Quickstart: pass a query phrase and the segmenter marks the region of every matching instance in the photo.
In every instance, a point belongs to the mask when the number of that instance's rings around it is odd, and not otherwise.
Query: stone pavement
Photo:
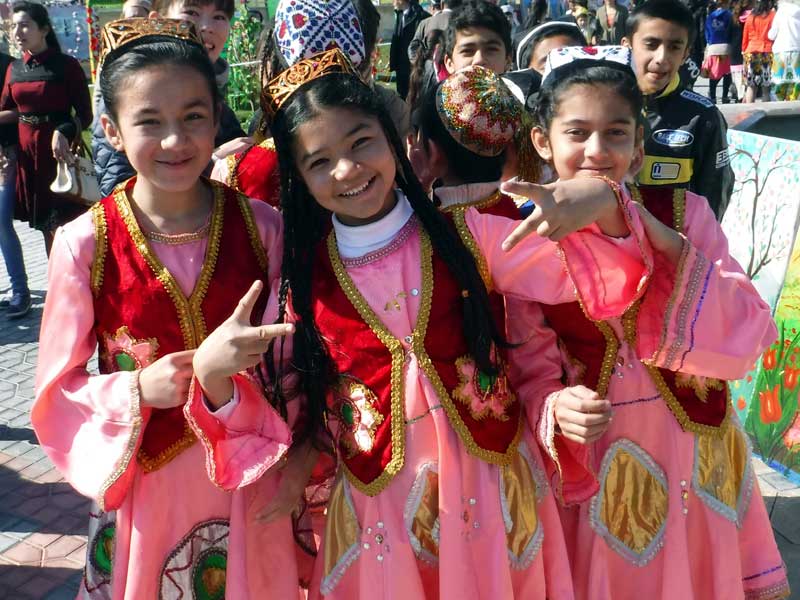
[[[42,235],[17,222],[17,229],[24,247],[28,276],[34,299],[33,310],[25,319],[8,322],[0,312],[0,600],[65,600],[74,598],[79,585],[85,557],[89,502],[74,492],[53,467],[38,444],[30,426],[29,413],[33,399],[34,372],[37,360],[39,327],[46,286],[46,260]],[[795,598],[800,599],[800,488],[756,460],[755,467],[784,559],[788,566]],[[4,266],[0,264],[0,290],[9,284]]]

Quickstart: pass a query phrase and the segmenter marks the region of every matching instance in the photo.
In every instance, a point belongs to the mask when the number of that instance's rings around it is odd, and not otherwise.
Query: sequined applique
[[[143,368],[149,365],[155,360],[159,342],[154,338],[138,340],[131,335],[127,326],[122,326],[112,335],[107,333],[102,335],[102,351],[100,357],[109,372],[126,371],[132,371]]]
[[[378,426],[385,419],[375,407],[378,400],[375,394],[363,384],[350,378],[342,378],[343,380],[335,392],[335,400],[332,413],[339,423],[337,437],[340,443],[348,451],[348,459],[362,452],[369,452],[374,445],[375,435]]]
[[[90,511],[89,534],[89,540],[82,587],[90,599],[111,599],[111,583],[114,551],[115,529],[115,511],[104,512],[94,505]]]
[[[200,600],[225,600],[227,558],[229,535],[229,521],[220,519],[202,522],[193,528],[167,557],[161,574],[159,600],[178,598],[190,598]]]
[[[459,385],[452,391],[452,396],[463,403],[469,408],[471,416],[477,420],[490,417],[500,420],[508,420],[506,409],[516,398],[508,383],[504,365],[500,365],[501,371],[498,375],[492,376],[484,373],[477,369],[475,361],[469,356],[463,356],[455,360],[459,378]]]
[[[740,529],[748,508],[753,489],[753,480],[750,441],[742,431],[736,418],[733,416],[722,437],[706,434],[696,434],[692,483],[693,490],[707,506],[733,523]]]
[[[436,462],[426,462],[420,466],[406,502],[404,510],[404,522],[409,541],[417,557],[424,562],[434,566],[438,564],[439,554],[439,491],[438,466]]]
[[[538,513],[538,508],[549,489],[546,481],[546,477],[531,455],[527,446],[523,441],[510,465],[499,468],[499,486],[501,497],[501,505],[506,532],[508,556],[512,569],[526,569],[536,556],[543,542],[544,532]]]
[[[323,576],[320,586],[320,590],[323,595],[331,593],[348,568],[360,554],[361,547],[359,542],[361,535],[361,528],[357,519],[347,480],[343,478],[339,478],[330,496],[328,503],[323,554],[324,558]]]
[[[630,440],[622,438],[613,443],[606,452],[601,465],[600,476],[600,490],[592,499],[590,505],[590,522],[593,529],[613,549],[624,558],[636,566],[644,566],[655,556],[663,545],[668,513],[668,487],[665,473],[645,450]]]

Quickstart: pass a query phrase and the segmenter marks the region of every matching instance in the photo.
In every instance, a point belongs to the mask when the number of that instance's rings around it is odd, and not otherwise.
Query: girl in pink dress
[[[201,177],[213,149],[219,106],[213,70],[201,41],[190,23],[163,19],[132,19],[113,22],[104,29],[105,55],[99,84],[109,113],[102,116],[105,132],[116,149],[125,152],[138,174],[82,216],[58,230],[50,258],[48,294],[44,310],[32,422],[43,449],[73,487],[96,502],[101,512],[90,545],[85,578],[78,597],[135,600],[155,598],[298,598],[299,589],[289,519],[263,524],[254,518],[276,489],[274,477],[258,477],[281,458],[292,439],[287,422],[267,403],[233,405],[213,415],[217,426],[239,434],[258,432],[260,468],[235,480],[217,477],[191,424],[212,414],[204,403],[195,401],[184,417],[195,349],[212,329],[235,322],[260,341],[253,349],[257,359],[270,336],[287,328],[249,327],[250,313],[259,322],[264,303],[257,304],[258,280],[272,281],[280,271],[281,221],[275,210]],[[230,465],[248,457],[233,435],[221,459]],[[86,365],[98,350],[100,375],[91,374]]]
[[[385,599],[572,598],[570,583],[548,590],[540,548],[547,538],[538,508],[548,501],[547,482],[534,450],[522,440],[522,407],[506,377],[505,343],[481,274],[497,292],[549,303],[573,301],[576,292],[596,319],[623,313],[639,295],[649,274],[638,217],[623,203],[600,196],[588,205],[550,205],[536,215],[567,236],[558,244],[530,235],[508,253],[501,245],[519,223],[506,217],[466,209],[462,219],[448,221],[423,193],[386,111],[338,50],[332,50],[297,63],[269,84],[263,95],[281,165],[281,202],[285,239],[281,282],[271,300],[279,322],[292,321],[297,329],[290,342],[274,344],[265,361],[275,386],[272,401],[280,405],[298,394],[306,398],[306,427],[293,443],[332,439],[339,467],[327,504],[326,526],[309,591],[310,598]],[[235,387],[241,404],[249,394],[209,373],[214,360],[196,361],[196,377],[213,405],[223,405]],[[208,427],[206,436],[212,451],[229,441],[231,433]]]
[[[558,349],[535,349],[541,364],[551,361],[550,377],[530,382],[524,393],[544,405],[539,426],[541,442],[557,466],[554,485],[567,507],[562,512],[577,598],[591,600],[642,598],[696,600],[772,599],[789,596],[786,575],[752,468],[749,442],[732,411],[726,380],[741,378],[777,334],[769,309],[728,251],[727,242],[705,199],[681,190],[628,188],[625,192],[648,208],[640,212],[655,250],[655,275],[642,300],[618,319],[594,319],[581,302],[558,306],[532,305],[511,315],[512,330],[529,332],[535,339],[558,336]],[[636,171],[642,160],[641,100],[626,48],[608,47],[594,49],[564,48],[550,53],[537,110],[533,141],[542,158],[550,162],[562,181],[601,174],[621,183]],[[612,422],[595,411],[597,396],[611,401]],[[570,387],[564,388],[559,377],[558,363],[563,363]]]

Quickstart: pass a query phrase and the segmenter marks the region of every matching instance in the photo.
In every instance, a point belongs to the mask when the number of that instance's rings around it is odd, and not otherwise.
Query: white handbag
[[[91,205],[99,201],[102,197],[90,154],[82,142],[73,147],[74,163],[70,164],[58,160],[56,177],[50,186],[52,192],[72,196],[75,202],[87,205]]]

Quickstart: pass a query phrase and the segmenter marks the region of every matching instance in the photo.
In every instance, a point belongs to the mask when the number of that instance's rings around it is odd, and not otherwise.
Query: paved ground
[[[30,426],[29,413],[33,398],[33,381],[38,351],[38,332],[46,285],[46,262],[41,235],[17,223],[25,252],[27,269],[34,298],[34,308],[25,319],[8,322],[0,313],[0,598],[11,600],[64,600],[74,598],[80,579],[85,556],[88,501],[78,495],[64,482],[38,445]],[[800,599],[800,488],[756,460],[756,470],[784,559],[788,566],[796,598]],[[0,265],[0,290],[8,284],[4,265]]]

